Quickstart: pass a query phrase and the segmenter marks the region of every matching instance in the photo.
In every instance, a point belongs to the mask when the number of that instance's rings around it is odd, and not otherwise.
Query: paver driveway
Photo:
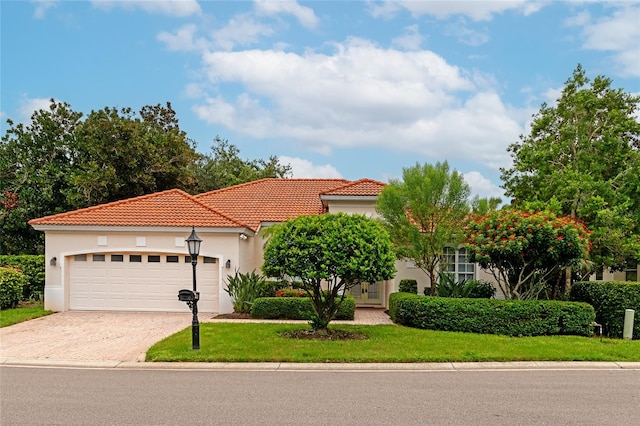
[[[44,359],[54,360],[133,361],[139,360],[149,347],[164,338],[191,325],[191,313],[142,313],[112,312],[83,312],[73,311],[53,314],[0,329],[0,360]]]

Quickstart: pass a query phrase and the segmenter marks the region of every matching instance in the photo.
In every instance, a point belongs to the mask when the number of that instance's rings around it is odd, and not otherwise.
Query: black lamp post
[[[197,292],[196,279],[196,266],[202,240],[196,235],[194,226],[190,235],[186,240],[191,260],[193,275],[193,291],[185,290],[180,290],[179,295],[179,300],[186,302],[191,309],[193,315],[192,322],[192,350],[200,349],[199,334],[199,324],[197,303],[199,299],[199,292]]]

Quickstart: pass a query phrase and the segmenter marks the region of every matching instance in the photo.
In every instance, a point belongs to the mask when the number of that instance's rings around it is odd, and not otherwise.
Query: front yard
[[[23,302],[19,308],[0,310],[0,327],[5,327],[28,320],[51,314],[53,312],[48,310],[44,310],[42,302],[34,303],[29,303]]]
[[[204,323],[200,327],[200,350],[191,350],[191,331],[190,327],[159,342],[148,350],[146,361],[217,362],[335,362],[370,363],[381,362],[420,362],[545,361],[640,361],[640,341],[588,337],[566,336],[512,337],[484,334],[477,334],[423,330],[394,325],[359,326],[343,325],[331,325],[330,329],[364,333],[369,338],[362,340],[323,341],[281,337],[281,334],[306,327],[300,324]]]

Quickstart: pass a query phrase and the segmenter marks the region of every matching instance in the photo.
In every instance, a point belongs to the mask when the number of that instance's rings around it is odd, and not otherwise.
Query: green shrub
[[[633,339],[640,339],[640,282],[613,282],[589,281],[574,283],[570,291],[570,300],[589,303],[594,307],[596,314],[596,321],[603,326],[603,332],[606,336],[611,337],[622,338],[624,323],[624,316],[626,308],[635,310],[635,320],[633,332]]]
[[[531,300],[527,301],[514,301],[490,299],[475,299],[428,297],[393,292],[390,296],[389,308],[390,316],[394,322],[407,326],[424,329],[516,336],[527,336],[564,334],[590,336],[593,332],[593,322],[595,318],[593,307],[585,303]]]
[[[401,292],[417,294],[418,290],[417,289],[417,281],[414,279],[402,279],[399,284],[399,291]]]
[[[28,280],[25,274],[16,269],[9,267],[0,267],[0,309],[9,309],[17,307],[18,303],[21,299],[24,286],[28,285]]]
[[[489,282],[482,280],[477,280],[473,279],[475,280],[470,280],[465,283],[467,297],[472,298],[483,298],[490,299],[495,297],[496,292],[496,288]]]
[[[288,283],[284,281],[278,281],[264,280],[258,284],[258,287],[256,297],[274,297],[277,291],[289,287]]]
[[[234,276],[227,276],[227,288],[224,290],[231,296],[234,312],[241,313],[248,313],[251,311],[251,307],[259,292],[259,290],[266,279],[254,271],[244,274],[236,272]]]
[[[35,299],[40,300],[44,292],[45,280],[45,259],[44,255],[0,255],[0,267],[5,266],[10,266],[18,269],[27,277],[27,284],[24,286],[21,298],[23,300]]]
[[[307,297],[270,297],[268,298],[257,298],[254,302],[251,309],[251,314],[252,318],[269,319],[310,320],[314,313],[310,299]],[[353,320],[355,312],[355,299],[351,296],[346,296],[339,308],[334,319],[341,320]]]
[[[431,287],[425,287],[423,291],[423,294],[426,296],[430,296],[431,294]]]

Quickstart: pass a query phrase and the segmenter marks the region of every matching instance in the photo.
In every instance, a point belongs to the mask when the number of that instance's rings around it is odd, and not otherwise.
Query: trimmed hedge
[[[570,291],[570,300],[589,303],[594,307],[596,314],[596,321],[603,326],[603,333],[609,337],[622,338],[624,325],[624,319],[625,309],[631,309],[635,310],[634,320],[633,339],[640,339],[640,282],[615,282],[589,281],[587,282],[578,282],[573,284]]]
[[[473,299],[428,297],[406,293],[391,293],[389,303],[389,312],[393,321],[406,326],[424,329],[515,336],[560,335],[576,335],[589,336],[593,334],[593,322],[595,318],[595,312],[592,306],[586,303],[536,300],[526,301],[514,301],[490,299]]]
[[[15,269],[7,267],[0,267],[0,309],[9,309],[17,307],[18,303],[21,299],[23,292],[23,288],[28,285],[27,277],[21,272]]]
[[[45,259],[44,255],[0,255],[0,267],[5,266],[10,266],[18,269],[27,277],[27,283],[23,288],[23,292],[21,296],[22,300],[27,300],[33,297],[39,297],[43,295],[45,283]]]
[[[402,279],[399,284],[399,291],[402,292],[417,294],[418,291],[417,280],[413,279]]]
[[[256,298],[252,306],[251,314],[252,318],[269,319],[309,320],[314,312],[311,301],[308,297],[270,297],[266,298]],[[353,320],[355,312],[355,299],[351,296],[346,296],[339,308],[334,319],[339,320]]]

